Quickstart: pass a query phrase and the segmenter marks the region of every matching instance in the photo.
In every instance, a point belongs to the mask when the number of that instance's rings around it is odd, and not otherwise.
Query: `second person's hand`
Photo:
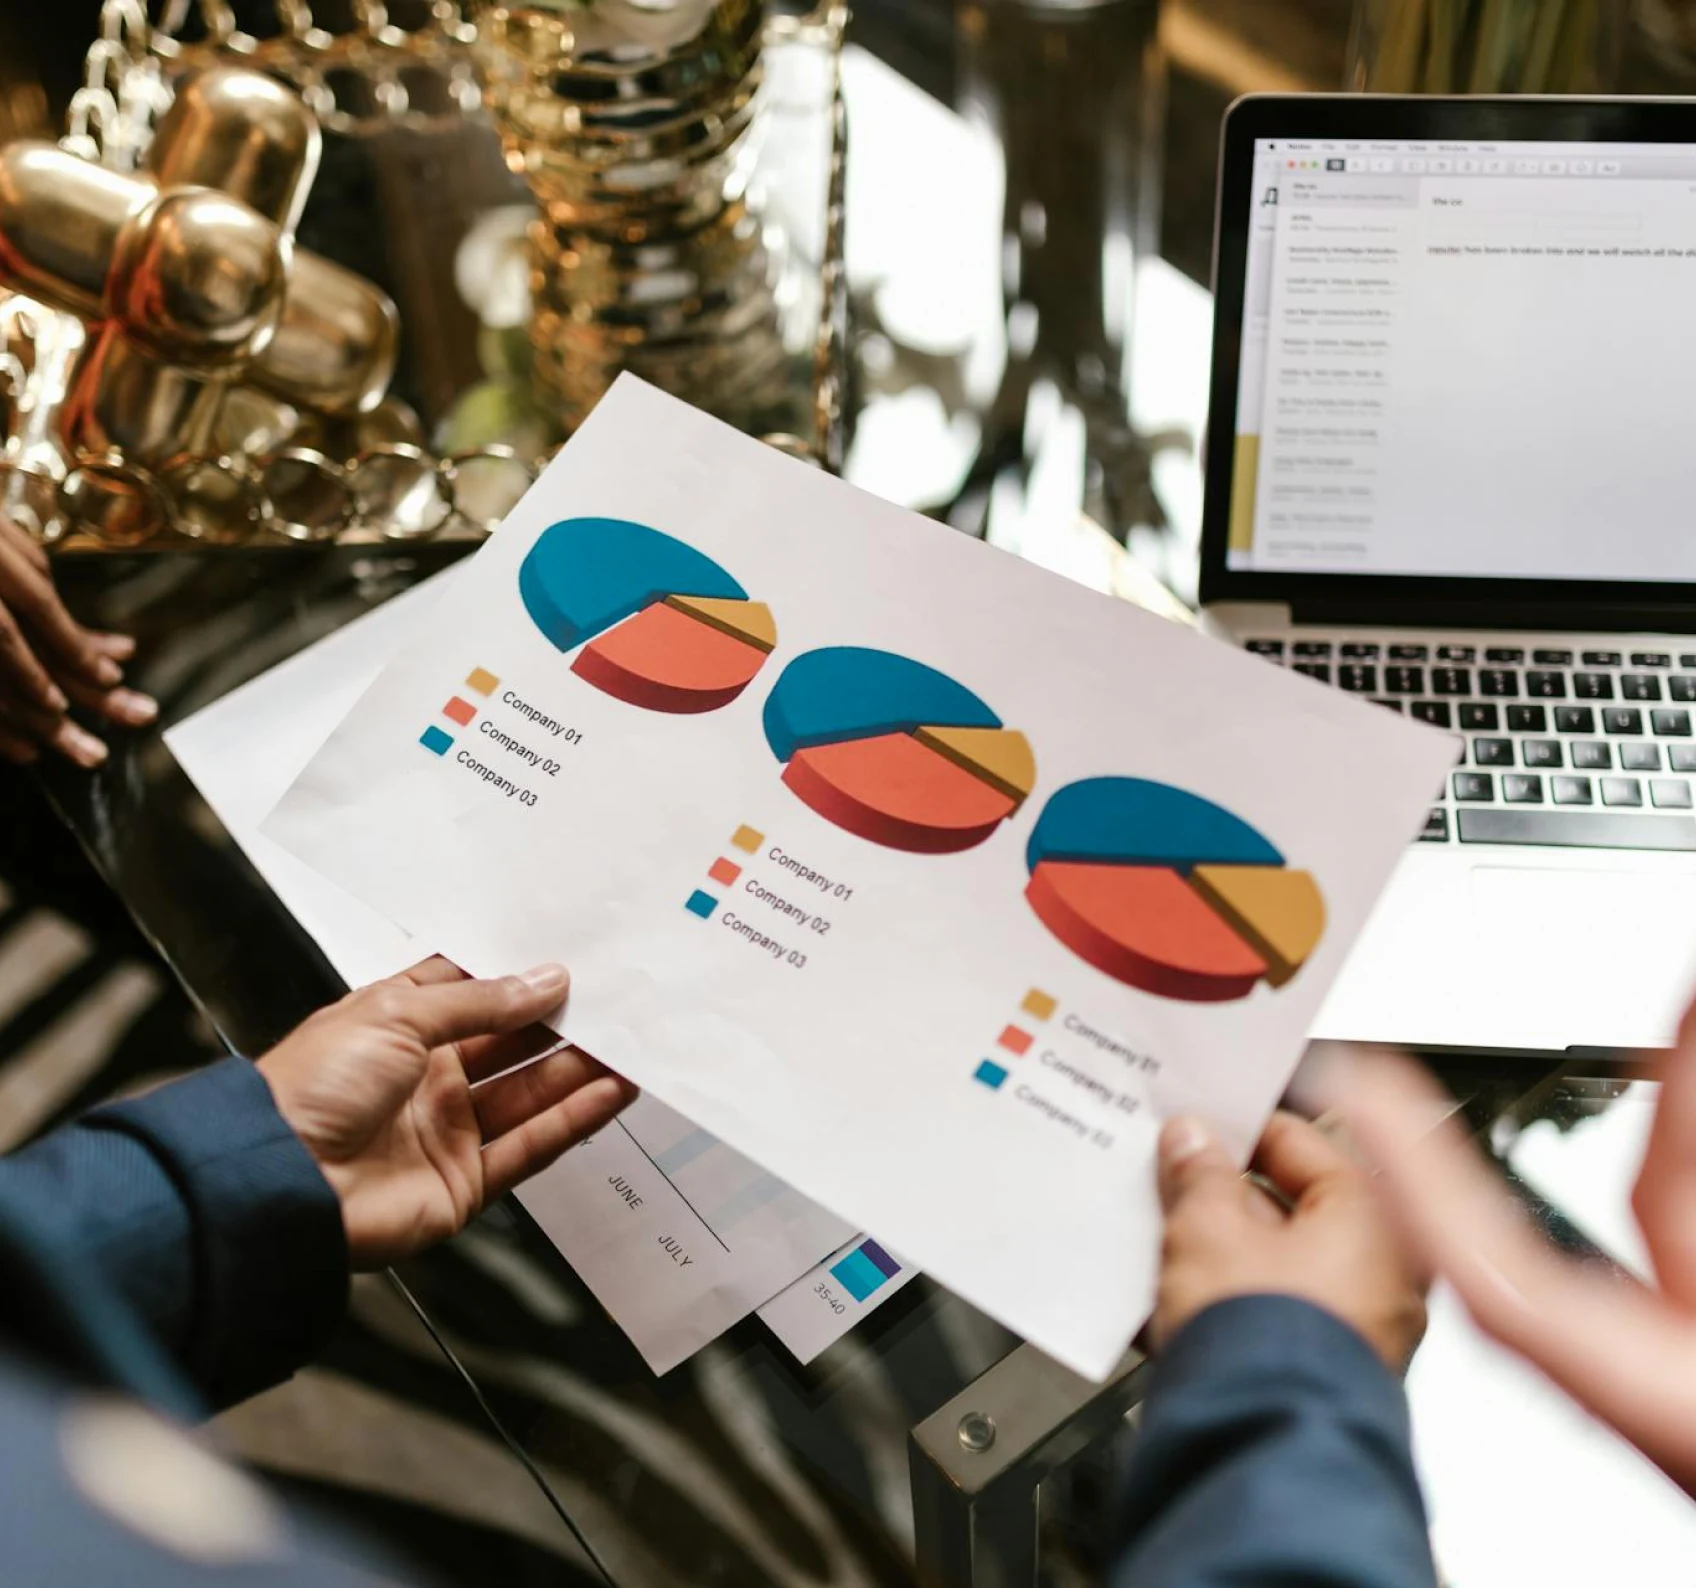
[[[478,981],[438,957],[355,993],[311,1017],[258,1063],[283,1116],[310,1152],[341,1201],[351,1261],[357,1270],[379,1268],[459,1232],[478,1212],[613,1119],[637,1094],[632,1086],[536,1023],[564,1002],[570,980],[562,966],[545,966],[521,976]]]
[[[1315,1126],[1286,1112],[1271,1118],[1252,1165],[1290,1204],[1287,1211],[1240,1173],[1231,1157],[1202,1121],[1180,1118],[1167,1123],[1160,1140],[1159,1186],[1166,1222],[1159,1292],[1150,1338],[1157,1351],[1196,1315],[1218,1302],[1251,1295],[1291,1295],[1326,1311],[1361,1334],[1393,1372],[1404,1370],[1425,1329],[1424,1281],[1380,1209],[1363,1172]]]
[[[73,706],[119,726],[142,727],[156,719],[158,706],[147,696],[123,686],[123,667],[135,650],[129,637],[86,630],[71,617],[56,590],[45,554],[21,529],[0,514],[0,758],[24,766],[38,761],[43,750],[56,753],[87,769],[102,764],[108,755],[102,740],[69,717]]]

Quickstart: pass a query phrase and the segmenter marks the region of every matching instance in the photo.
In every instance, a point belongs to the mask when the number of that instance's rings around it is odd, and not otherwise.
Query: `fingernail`
[[[95,679],[101,686],[109,687],[118,684],[123,676],[121,667],[111,657],[101,656],[95,664]]]
[[[1177,1117],[1167,1122],[1160,1137],[1160,1153],[1162,1161],[1167,1167],[1178,1167],[1213,1145],[1213,1134],[1201,1120],[1191,1117]]]
[[[569,975],[565,967],[557,964],[538,966],[524,973],[519,979],[528,990],[539,995],[562,996],[568,987]]]
[[[59,687],[50,683],[47,688],[45,696],[45,701],[49,710],[62,713],[68,709],[69,703],[68,698]]]
[[[132,690],[119,690],[110,697],[109,704],[115,715],[126,724],[133,726],[143,726],[155,720],[158,714],[158,703],[150,697]]]
[[[105,635],[102,641],[106,654],[118,660],[123,660],[133,656],[136,648],[135,640],[131,636],[121,635]]]
[[[60,744],[69,756],[80,765],[89,768],[97,767],[107,760],[108,748],[102,741],[73,724],[66,724],[60,735]]]

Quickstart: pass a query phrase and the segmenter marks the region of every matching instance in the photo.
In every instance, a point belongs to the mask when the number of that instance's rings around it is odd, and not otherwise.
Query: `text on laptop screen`
[[[1696,581],[1696,145],[1257,141],[1228,557],[1232,569],[1297,573]]]

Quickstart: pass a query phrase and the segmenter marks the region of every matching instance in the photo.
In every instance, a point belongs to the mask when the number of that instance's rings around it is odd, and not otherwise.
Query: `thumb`
[[[1167,1121],[1161,1133],[1158,1152],[1158,1188],[1163,1209],[1169,1214],[1184,1200],[1211,1187],[1235,1188],[1239,1177],[1238,1167],[1208,1125],[1197,1117],[1181,1116]]]

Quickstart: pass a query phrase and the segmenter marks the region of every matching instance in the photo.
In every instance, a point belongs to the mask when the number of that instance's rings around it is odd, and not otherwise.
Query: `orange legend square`
[[[735,883],[742,873],[742,868],[728,859],[719,858],[709,870],[708,874],[711,880],[727,886]]]
[[[999,1045],[1017,1055],[1024,1055],[1032,1045],[1033,1039],[1032,1035],[1015,1026],[1008,1025],[998,1039]]]
[[[499,679],[485,669],[477,668],[466,678],[466,686],[474,692],[484,696],[492,694],[499,686]]]
[[[1045,1021],[1053,1015],[1057,1007],[1057,999],[1033,987],[1027,994],[1021,1005],[1022,1011],[1038,1020]]]
[[[476,708],[469,702],[457,696],[449,700],[442,713],[456,723],[462,726],[469,725],[476,717]]]
[[[763,834],[747,826],[741,826],[731,840],[732,846],[750,854],[756,853],[764,842]]]

